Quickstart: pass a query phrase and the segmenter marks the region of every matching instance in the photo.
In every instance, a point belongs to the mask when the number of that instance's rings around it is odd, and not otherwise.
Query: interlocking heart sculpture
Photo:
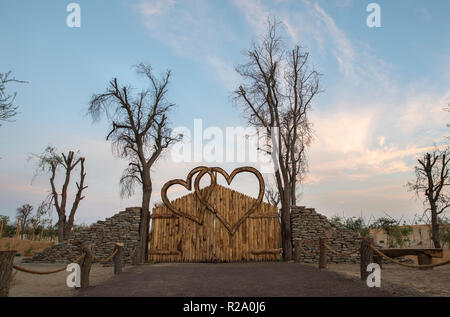
[[[264,179],[258,170],[249,166],[237,168],[230,175],[220,167],[209,167],[201,166],[195,168],[189,172],[186,180],[179,179],[175,179],[165,183],[161,191],[162,200],[166,207],[176,215],[184,217],[201,225],[203,224],[205,208],[216,215],[217,219],[221,222],[230,234],[233,235],[244,221],[249,216],[255,211],[262,202],[264,194]],[[216,206],[211,204],[208,200],[217,183],[217,174],[221,174],[227,182],[229,186],[236,175],[245,172],[251,173],[256,176],[259,182],[259,193],[257,199],[243,215],[234,223],[229,223],[222,214],[216,211]],[[200,217],[195,216],[184,211],[176,208],[171,204],[167,196],[167,192],[170,187],[174,185],[180,185],[184,187],[188,190],[192,190],[192,178],[198,173],[194,182],[194,188],[196,196],[204,207],[204,208],[200,213]],[[200,181],[206,174],[209,174],[211,181],[210,186],[202,192],[200,189]]]

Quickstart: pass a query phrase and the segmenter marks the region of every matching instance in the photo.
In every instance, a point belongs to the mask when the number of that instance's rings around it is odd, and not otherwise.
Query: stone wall
[[[87,228],[73,234],[67,242],[56,244],[36,254],[31,258],[24,261],[27,262],[54,262],[69,263],[78,258],[81,254],[81,245],[85,242],[92,242],[95,257],[99,259],[106,259],[113,252],[115,243],[120,242],[124,244],[123,253],[125,259],[129,262],[129,256],[138,244],[139,240],[139,233],[141,214],[141,207],[133,207],[119,213],[103,221],[98,221]]]
[[[306,254],[300,248],[294,251],[295,259],[301,262],[310,263],[316,263],[319,259],[319,237],[325,237],[327,244],[333,249],[339,252],[349,253],[354,250],[359,249],[361,237],[356,233],[343,228],[331,222],[324,216],[316,212],[315,209],[295,206],[291,208],[291,224],[294,250],[295,248],[296,243],[300,243],[301,247],[311,255]],[[328,251],[328,262],[341,263],[346,262],[357,263],[359,260],[359,252],[350,256],[338,256]]]

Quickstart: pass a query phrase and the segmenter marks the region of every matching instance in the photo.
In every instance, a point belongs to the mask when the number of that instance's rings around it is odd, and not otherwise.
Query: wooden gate
[[[215,176],[211,185],[207,187],[194,192],[170,202],[153,209],[150,242],[150,260],[160,262],[204,262],[261,261],[269,261],[280,260],[278,211],[276,207],[225,187],[217,184],[217,174],[218,168],[210,168],[208,172],[204,170],[199,177],[214,170]],[[162,196],[167,198],[166,191],[172,184],[180,184],[191,190],[191,177],[203,167],[192,170],[186,181],[176,180],[167,183],[163,189]],[[247,167],[237,172],[233,171],[231,178],[226,180],[230,183],[235,174],[245,171],[249,171]],[[197,186],[199,182],[198,176],[196,180]]]

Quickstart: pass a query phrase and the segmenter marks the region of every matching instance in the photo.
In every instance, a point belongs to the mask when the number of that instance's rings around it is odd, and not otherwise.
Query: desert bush
[[[360,236],[364,237],[368,237],[369,236],[370,228],[365,222],[363,218],[362,217],[356,218],[358,217],[351,217],[349,218],[337,216],[334,216],[329,220],[333,223],[345,229],[357,232]]]
[[[30,256],[32,251],[33,251],[34,247],[33,249],[33,246],[31,246],[24,251],[24,256]]]
[[[387,243],[389,247],[403,247],[410,242],[409,236],[413,230],[411,226],[407,226],[405,225],[401,226],[399,221],[392,218],[386,217],[379,217],[375,222],[371,224],[370,228],[380,229],[384,231],[387,235],[388,239]]]

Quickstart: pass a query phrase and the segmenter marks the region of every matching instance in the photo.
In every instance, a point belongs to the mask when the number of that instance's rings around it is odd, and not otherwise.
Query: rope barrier
[[[137,245],[129,256],[128,255],[127,261],[132,259],[132,258],[135,254],[137,249]]]
[[[411,264],[402,263],[386,255],[380,251],[372,245],[370,245],[370,248],[376,252],[379,255],[387,259],[396,264],[407,267],[414,268],[431,268],[440,266],[450,264],[450,260],[434,264],[421,265],[417,265]]]
[[[106,263],[110,261],[117,253],[119,250],[120,249],[116,249],[107,259],[103,260],[95,258],[94,257],[94,262],[102,263]]]
[[[359,249],[357,249],[348,253],[340,252],[337,251],[333,249],[327,244],[325,242],[325,247],[331,252],[339,256],[349,256],[357,253],[358,251],[359,253]]]
[[[63,267],[62,268],[50,271],[37,271],[28,269],[24,267],[20,266],[14,264],[13,267],[15,269],[18,271],[19,271],[32,274],[45,275],[56,273],[66,270],[67,266]]]
[[[61,267],[61,268],[49,271],[39,271],[28,269],[24,267],[17,265],[13,264],[13,268],[17,270],[25,273],[41,275],[45,275],[52,274],[64,271],[67,269],[67,266]],[[79,258],[74,261],[74,263],[76,263],[80,261],[85,255],[85,253],[83,253]]]
[[[306,251],[303,247],[302,247],[299,239],[294,240],[296,241],[295,246],[296,247],[298,246],[300,250],[303,253],[309,256],[315,256],[318,254]]]
[[[52,274],[56,273],[61,272],[67,269],[67,266],[62,267],[54,270],[48,271],[38,271],[29,269],[19,265],[13,264],[13,268],[18,271],[31,274],[44,275]],[[116,249],[108,258],[104,260],[96,259],[94,257],[94,262],[102,263],[106,263],[110,261],[117,253],[120,250]],[[74,263],[78,263],[85,255],[85,253],[84,253],[74,261]],[[135,248],[130,258],[135,254],[136,248]]]

